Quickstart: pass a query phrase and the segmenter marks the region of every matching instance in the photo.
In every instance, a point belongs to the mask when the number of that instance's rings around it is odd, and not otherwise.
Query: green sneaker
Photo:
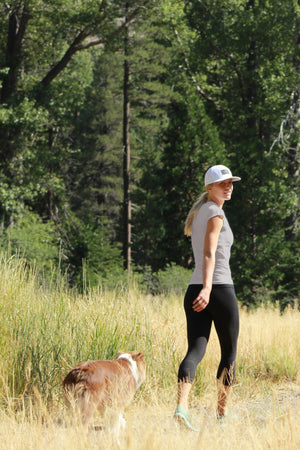
[[[178,421],[180,424],[184,424],[187,428],[193,431],[197,432],[200,430],[196,428],[191,424],[192,419],[191,415],[180,405],[178,405],[175,412],[174,417],[174,419]]]

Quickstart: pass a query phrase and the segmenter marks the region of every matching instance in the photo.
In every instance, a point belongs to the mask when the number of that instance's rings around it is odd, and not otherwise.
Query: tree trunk
[[[124,268],[130,271],[131,263],[131,209],[130,186],[130,149],[129,126],[130,107],[129,94],[129,63],[127,58],[128,48],[128,32],[126,31],[124,42],[124,49],[125,53],[124,68],[123,97],[123,184],[124,193],[123,208],[123,246]],[[126,4],[126,11],[128,8],[128,4]]]
[[[30,15],[25,6],[22,11],[12,10],[9,19],[6,53],[6,58],[5,65],[8,69],[8,73],[4,78],[1,93],[1,102],[6,103],[9,99],[11,95],[15,93],[17,85],[18,71],[20,65],[21,57],[22,42]]]
[[[21,2],[19,9],[12,9],[9,15],[5,62],[5,67],[9,70],[3,78],[0,100],[3,105],[8,105],[13,98],[17,90],[18,73],[21,63],[23,38],[25,33],[30,15],[27,9],[26,9]],[[12,137],[16,130],[2,123],[0,125],[0,163],[1,167],[5,172],[7,169],[7,164],[13,157],[15,150],[14,146],[12,143]]]

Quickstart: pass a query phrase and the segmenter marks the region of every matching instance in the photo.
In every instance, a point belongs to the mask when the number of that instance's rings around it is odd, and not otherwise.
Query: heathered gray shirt
[[[203,204],[195,216],[192,227],[192,234],[191,238],[195,264],[195,269],[190,280],[190,284],[203,284],[203,272],[202,274],[203,261],[204,241],[208,220],[213,217],[218,216],[223,216],[223,225],[220,232],[215,257],[215,266],[212,280],[213,284],[233,284],[229,263],[231,247],[233,243],[233,234],[224,212],[217,204],[211,201],[209,201]]]

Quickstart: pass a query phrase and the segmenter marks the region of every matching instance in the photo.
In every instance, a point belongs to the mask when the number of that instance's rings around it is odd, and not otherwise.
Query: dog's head
[[[129,359],[136,363],[137,370],[138,374],[138,386],[139,386],[145,381],[146,377],[146,363],[144,354],[142,352],[134,351],[130,351],[126,352],[122,351],[119,351],[116,357],[116,359],[124,358]]]

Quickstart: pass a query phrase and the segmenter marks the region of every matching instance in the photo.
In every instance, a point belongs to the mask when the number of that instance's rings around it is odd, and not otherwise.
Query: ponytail
[[[208,192],[204,192],[195,202],[189,212],[186,219],[185,224],[184,230],[184,234],[188,236],[191,236],[192,232],[192,226],[195,215],[202,205],[208,201]]]

